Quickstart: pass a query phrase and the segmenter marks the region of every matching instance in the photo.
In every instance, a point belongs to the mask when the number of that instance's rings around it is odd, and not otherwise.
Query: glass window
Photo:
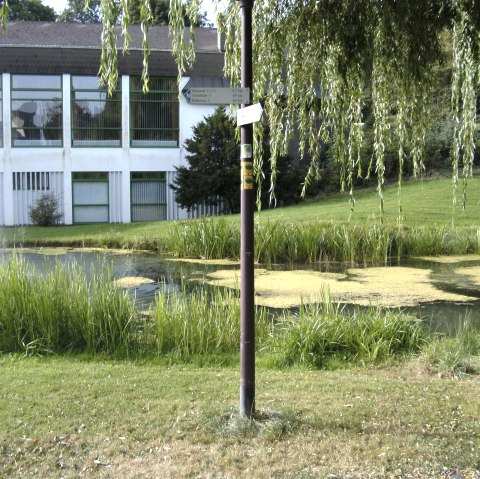
[[[108,173],[104,172],[79,172],[72,173],[73,213],[73,223],[84,223],[109,222],[109,190]]]
[[[62,79],[60,75],[12,75],[12,146],[62,146],[62,125],[63,119],[62,96]]]
[[[121,120],[121,88],[116,89],[110,97],[106,89],[98,84],[98,78],[94,76],[72,76],[71,89],[72,133],[72,146],[121,146],[122,127]]]
[[[166,176],[164,172],[131,172],[131,217],[133,222],[140,221],[151,221],[166,220],[167,208],[166,199],[167,195]]]
[[[149,92],[145,94],[142,90],[142,80],[137,77],[132,77],[130,81],[130,100],[131,146],[162,147],[177,147],[179,142],[179,110],[177,82],[176,78],[170,78],[150,77],[149,82]]]

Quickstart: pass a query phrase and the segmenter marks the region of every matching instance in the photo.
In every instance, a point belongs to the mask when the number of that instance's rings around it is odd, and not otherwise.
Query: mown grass
[[[258,419],[254,423],[242,424],[236,414],[238,397],[239,377],[236,369],[182,365],[166,367],[157,364],[126,361],[85,361],[77,357],[22,358],[18,356],[2,355],[0,363],[0,476],[12,479],[31,477],[72,479],[77,478],[218,478],[231,479],[253,477],[257,479],[284,478],[447,478],[462,477],[474,479],[479,472],[480,442],[478,376],[455,378],[429,374],[416,362],[381,370],[356,368],[341,371],[267,370],[261,367],[257,371],[257,399]]]

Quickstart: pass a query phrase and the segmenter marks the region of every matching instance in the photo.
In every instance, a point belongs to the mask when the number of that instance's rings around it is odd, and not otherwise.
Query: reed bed
[[[136,314],[134,301],[114,285],[108,268],[99,268],[100,272],[87,281],[85,274],[77,265],[65,266],[57,263],[54,269],[44,274],[40,274],[32,267],[26,265],[22,257],[15,257],[8,262],[3,263],[0,268],[0,351],[22,351],[41,354],[48,352],[62,353],[69,351],[112,354],[119,353],[123,355],[130,349],[133,338],[133,322]]]
[[[100,354],[113,357],[144,357],[173,359],[177,361],[224,362],[227,357],[239,356],[240,316],[238,291],[194,286],[191,291],[168,294],[160,293],[147,317],[136,310],[134,299],[116,286],[108,267],[100,268],[100,272],[89,280],[77,265],[67,266],[59,264],[44,274],[39,274],[20,257],[14,256],[11,260],[0,265],[0,352],[24,352],[28,354],[44,354],[74,352],[85,352],[92,355]],[[297,313],[286,311],[274,314],[261,307],[256,310],[256,344],[259,355],[266,363],[281,366],[299,365],[318,368],[328,368],[349,363],[373,364],[417,353],[427,341],[432,339],[418,320],[404,314],[375,308],[359,309],[349,312],[331,301],[328,294],[324,294],[321,302],[302,306]],[[443,351],[440,344],[426,356],[432,364],[439,361]],[[478,352],[480,343],[478,333],[475,342],[469,342],[469,352]],[[465,345],[473,336],[467,332],[460,344]]]
[[[274,263],[336,261],[352,263],[384,263],[391,257],[419,255],[464,254],[480,252],[480,229],[475,228],[421,227],[401,227],[397,225],[367,224],[362,225],[351,223],[344,224],[303,222],[299,223],[290,223],[270,220],[265,222],[257,221],[255,227],[255,260],[260,263]],[[179,257],[199,257],[207,259],[238,258],[240,254],[240,229],[238,224],[229,222],[224,218],[210,218],[201,220],[177,223],[170,230],[166,239],[166,250]]]

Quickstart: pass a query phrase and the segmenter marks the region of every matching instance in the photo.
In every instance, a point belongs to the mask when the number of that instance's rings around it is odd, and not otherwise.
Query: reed
[[[99,268],[99,272],[89,281],[77,265],[65,266],[58,263],[50,272],[40,274],[32,267],[28,267],[21,257],[14,256],[9,262],[1,265],[0,270],[0,351],[22,351],[33,353],[79,351],[93,354],[102,353],[125,353],[131,348],[134,337],[133,324],[136,313],[133,301],[114,285],[108,268]]]

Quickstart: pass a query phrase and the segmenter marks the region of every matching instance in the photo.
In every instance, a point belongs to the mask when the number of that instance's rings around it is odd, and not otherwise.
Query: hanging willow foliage
[[[446,36],[452,40],[452,112],[454,120],[452,155],[454,198],[456,204],[459,178],[463,178],[463,206],[465,206],[467,179],[472,173],[477,129],[477,96],[480,85],[480,0],[255,0],[253,12],[253,41],[254,69],[253,102],[264,101],[271,141],[271,168],[270,189],[273,198],[277,157],[287,153],[291,139],[297,135],[300,153],[312,159],[303,190],[320,172],[320,152],[324,143],[330,144],[340,176],[341,188],[349,190],[353,209],[353,186],[355,177],[367,177],[375,171],[382,212],[386,165],[385,149],[395,147],[397,151],[399,192],[401,188],[405,165],[410,162],[414,175],[421,175],[424,169],[425,138],[429,127],[429,107],[435,92],[434,73],[443,59],[442,40]],[[195,60],[195,25],[201,15],[200,0],[170,0],[170,29],[173,51],[178,64],[179,77]],[[129,45],[128,24],[128,0],[100,0],[103,20],[101,79],[113,90],[117,81],[117,38],[116,23],[120,18],[125,50]],[[240,84],[240,8],[238,0],[226,0],[226,11],[217,17],[218,29],[226,36],[225,73],[235,87]],[[150,0],[140,0],[144,52],[144,85],[148,89],[148,25],[151,20]],[[371,104],[373,116],[373,155],[365,160],[363,153],[366,104]],[[261,175],[260,150],[265,130],[255,127],[256,172]],[[4,23],[8,13],[8,1],[0,0],[0,14]],[[190,31],[185,31],[185,18],[190,19]],[[399,219],[402,213],[399,199]]]
[[[430,104],[435,94],[434,73],[443,59],[442,38],[449,34],[453,40],[452,110],[455,122],[452,154],[454,193],[456,203],[458,176],[463,176],[463,204],[465,204],[467,179],[472,173],[475,145],[477,96],[480,80],[480,1],[475,0],[263,0],[256,0],[253,11],[254,73],[253,102],[264,101],[271,140],[271,193],[275,182],[277,157],[287,153],[290,140],[298,133],[300,153],[312,158],[304,188],[319,175],[321,144],[329,143],[340,175],[341,188],[349,190],[352,208],[354,204],[353,187],[355,177],[368,177],[373,170],[376,175],[382,213],[386,165],[385,150],[393,146],[397,148],[399,196],[406,162],[410,162],[415,177],[424,172],[425,139],[429,128]],[[240,85],[240,9],[238,0],[229,0],[225,15],[219,16],[218,29],[226,35],[225,75],[236,85]],[[373,107],[373,156],[367,160],[368,166],[362,164],[362,147],[364,143],[364,110],[369,101]],[[189,59],[185,47],[179,41],[174,51],[181,69]],[[177,16],[183,15],[182,0],[170,0],[171,7]],[[262,143],[263,129],[255,128],[255,145],[258,150]],[[181,39],[183,30],[173,28],[172,33]],[[399,220],[402,215],[401,202],[399,198]]]

